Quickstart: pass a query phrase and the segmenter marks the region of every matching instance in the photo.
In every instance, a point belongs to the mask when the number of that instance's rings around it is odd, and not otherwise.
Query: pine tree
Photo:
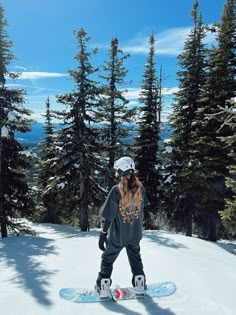
[[[106,74],[99,76],[106,81],[105,85],[102,88],[102,93],[105,97],[101,103],[98,114],[98,119],[106,125],[101,129],[104,141],[103,144],[103,151],[107,152],[108,165],[104,168],[108,170],[108,188],[110,189],[114,184],[114,172],[113,168],[115,160],[120,157],[125,150],[125,144],[123,140],[128,133],[128,127],[123,125],[130,122],[135,112],[135,108],[129,109],[127,105],[129,101],[124,97],[124,90],[121,90],[121,86],[125,84],[124,80],[128,70],[124,67],[124,62],[130,55],[124,55],[122,50],[118,46],[118,39],[114,37],[111,41],[109,53],[109,60],[105,62],[103,69]],[[104,170],[105,176],[106,178],[106,171]]]
[[[205,71],[206,49],[203,43],[205,33],[205,29],[203,24],[202,17],[198,10],[198,1],[195,0],[191,14],[194,25],[185,43],[183,52],[178,57],[178,63],[181,69],[177,72],[179,83],[179,91],[176,95],[171,123],[174,130],[172,137],[171,171],[172,175],[172,180],[169,186],[170,214],[171,221],[181,229],[185,231],[186,235],[192,236],[192,222],[198,207],[197,194],[201,186],[202,181],[201,176],[201,169],[194,145],[194,128],[196,116],[199,106],[198,102],[202,87],[205,82]]]
[[[9,89],[6,85],[6,80],[7,76],[11,78],[17,77],[17,75],[9,72],[8,67],[14,58],[11,48],[12,44],[8,37],[6,30],[7,23],[4,17],[4,9],[0,5],[0,101],[0,188],[0,215],[1,233],[2,237],[7,237],[9,228],[15,232],[26,232],[27,230],[24,224],[17,223],[14,219],[23,216],[29,215],[31,211],[32,205],[31,192],[27,183],[26,172],[28,165],[27,157],[24,154],[24,148],[16,140],[14,136],[16,131],[26,132],[30,130],[31,126],[31,122],[28,118],[30,112],[23,107],[24,101],[24,91],[19,89]]]
[[[220,212],[221,217],[223,221],[228,235],[232,237],[236,237],[236,111],[235,113],[236,107],[236,103],[235,99],[230,101],[232,109],[230,110],[222,108],[219,113],[221,115],[227,111],[227,118],[224,122],[224,124],[228,124],[232,128],[234,132],[232,136],[226,137],[222,139],[226,146],[231,148],[229,154],[233,162],[229,167],[229,175],[226,181],[226,184],[229,189],[230,195],[226,199],[225,209]]]
[[[228,166],[232,164],[232,158],[230,154],[231,146],[225,146],[222,139],[227,138],[232,136],[234,132],[230,125],[224,124],[227,114],[217,116],[220,107],[227,108],[231,105],[228,101],[234,97],[236,92],[235,69],[236,59],[235,55],[236,47],[236,31],[235,8],[236,4],[235,0],[228,0],[223,12],[222,17],[217,36],[218,46],[210,50],[207,71],[206,82],[202,88],[198,111],[194,127],[195,148],[198,153],[198,158],[201,166],[202,176],[204,180],[203,190],[204,192],[204,200],[202,206],[203,212],[197,217],[201,219],[200,224],[203,230],[203,236],[212,241],[216,241],[219,234],[220,218],[218,213],[224,209],[224,201],[227,191],[225,188],[225,179],[228,175]]]
[[[139,127],[138,134],[135,145],[137,168],[139,172],[138,174],[146,190],[150,203],[145,212],[145,228],[155,228],[155,224],[154,219],[158,209],[158,199],[159,175],[156,168],[159,163],[160,163],[158,155],[158,144],[160,137],[160,125],[159,116],[160,105],[159,90],[158,86],[159,84],[156,72],[155,53],[155,40],[154,35],[150,35],[150,48],[146,63],[141,86],[140,98],[139,101],[144,105],[140,107],[141,115],[140,120],[138,123]]]
[[[88,52],[87,48],[87,44],[90,39],[83,28],[75,32],[77,40],[79,52],[76,54],[75,59],[78,63],[77,69],[68,71],[75,82],[75,90],[70,93],[58,96],[58,101],[66,106],[67,110],[57,113],[59,119],[63,120],[64,126],[60,131],[60,135],[59,140],[61,144],[59,159],[57,166],[56,175],[54,180],[57,186],[61,188],[60,193],[61,198],[60,203],[60,207],[66,209],[67,216],[74,219],[74,224],[79,223],[82,231],[89,231],[89,210],[94,211],[97,204],[100,204],[103,193],[99,180],[103,175],[100,161],[99,150],[99,145],[97,139],[97,131],[94,126],[96,123],[96,110],[100,100],[100,91],[97,83],[93,78],[98,69],[93,67],[90,61],[92,54],[97,51]]]
[[[46,108],[44,128],[44,132],[45,136],[44,140],[40,144],[40,159],[38,173],[38,179],[39,193],[38,199],[42,200],[44,210],[42,212],[40,216],[40,221],[43,222],[56,223],[60,223],[60,221],[57,209],[57,203],[58,189],[56,185],[54,185],[54,177],[58,159],[57,155],[58,153],[56,147],[57,141],[55,129],[52,122],[53,114],[50,108],[50,102],[49,97],[46,102]]]

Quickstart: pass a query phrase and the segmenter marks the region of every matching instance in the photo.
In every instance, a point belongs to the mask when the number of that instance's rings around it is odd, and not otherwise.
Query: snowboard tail
[[[76,303],[80,303],[103,302],[109,302],[123,300],[128,300],[142,298],[147,299],[145,298],[150,298],[163,297],[171,295],[176,291],[176,285],[172,282],[163,282],[155,284],[147,285],[146,289],[143,293],[139,294],[133,287],[121,288],[110,288],[110,294],[104,298],[98,294],[95,290],[84,289],[74,288],[63,288],[58,292],[61,298]]]

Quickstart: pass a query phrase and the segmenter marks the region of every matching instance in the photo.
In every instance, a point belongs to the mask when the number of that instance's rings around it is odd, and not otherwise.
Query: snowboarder
[[[144,215],[143,210],[148,201],[143,187],[139,179],[135,174],[135,162],[129,157],[122,157],[114,163],[114,168],[116,172],[116,177],[119,177],[119,183],[112,188],[102,208],[101,213],[103,219],[102,230],[99,239],[99,248],[103,251],[100,271],[96,283],[96,288],[99,293],[101,290],[104,279],[108,280],[108,286],[111,286],[111,276],[113,268],[113,264],[123,248],[126,248],[129,262],[133,276],[132,279],[132,284],[135,288],[137,284],[136,279],[140,279],[141,276],[143,288],[146,286],[145,274],[143,269],[143,265],[140,253],[140,241],[142,237],[143,217]]]

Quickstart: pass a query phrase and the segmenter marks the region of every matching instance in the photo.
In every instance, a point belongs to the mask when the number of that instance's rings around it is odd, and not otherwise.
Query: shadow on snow
[[[96,230],[92,230],[88,232],[81,232],[78,228],[70,226],[63,225],[57,224],[53,224],[45,223],[43,224],[34,224],[35,227],[40,226],[38,227],[43,227],[47,228],[47,231],[44,232],[40,231],[40,235],[47,233],[47,234],[50,233],[51,235],[55,234],[59,236],[59,238],[67,238],[80,237],[78,238],[95,236],[98,237],[100,232],[101,231]]]
[[[40,262],[40,257],[54,254],[55,255],[57,254],[55,245],[53,245],[54,241],[51,239],[27,236],[18,237],[10,237],[1,241],[0,246],[0,263],[3,259],[9,267],[15,268],[16,276],[12,276],[8,281],[14,282],[28,292],[35,298],[37,302],[45,306],[52,306],[52,303],[49,298],[50,284],[50,277],[57,272],[54,270],[47,270],[47,267]]]
[[[136,300],[143,305],[145,307],[147,314],[154,315],[152,314],[165,315],[176,315],[169,309],[164,309],[158,306],[158,305],[153,299],[149,298],[144,300],[140,299]],[[125,306],[126,301],[121,301],[117,303],[102,303],[102,304],[106,309],[112,313],[115,313],[129,315],[142,315],[142,313],[134,310],[132,310]]]
[[[231,241],[224,242],[218,241],[217,244],[219,246],[230,253],[231,254],[236,255],[236,243],[234,242],[229,242]]]
[[[187,248],[184,244],[180,243],[179,243],[168,237],[168,234],[162,232],[157,230],[155,231],[152,230],[151,232],[147,230],[146,230],[143,235],[145,239],[147,239],[156,243],[162,246],[168,247],[176,249],[181,248]]]

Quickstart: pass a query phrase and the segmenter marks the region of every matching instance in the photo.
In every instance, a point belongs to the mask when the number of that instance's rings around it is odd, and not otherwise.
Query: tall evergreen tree
[[[14,136],[16,131],[26,132],[30,130],[31,122],[28,118],[30,112],[23,107],[24,101],[24,91],[19,89],[9,89],[6,85],[6,77],[8,76],[13,78],[17,76],[9,71],[8,68],[14,58],[11,48],[12,44],[8,37],[6,30],[7,23],[4,16],[4,9],[0,4],[0,101],[0,186],[0,215],[1,233],[2,237],[7,237],[9,228],[15,231],[24,231],[25,227],[21,224],[17,224],[14,218],[29,214],[32,204],[31,193],[26,180],[26,170],[28,165],[27,158],[23,153],[24,149],[16,140]]]
[[[40,143],[40,154],[38,174],[38,184],[39,188],[38,195],[38,199],[42,200],[44,210],[42,212],[40,216],[40,221],[43,222],[56,223],[60,223],[60,220],[57,209],[57,203],[58,189],[54,181],[55,170],[57,163],[58,158],[57,155],[58,153],[56,147],[57,144],[55,128],[52,122],[53,114],[50,108],[50,102],[49,97],[46,102],[46,108],[44,128],[44,132],[45,136],[44,140]]]
[[[218,230],[216,226],[220,224],[219,211],[224,210],[224,201],[227,191],[225,188],[225,177],[228,176],[228,166],[232,164],[231,146],[225,146],[222,139],[231,137],[234,133],[231,125],[224,124],[227,114],[219,116],[216,115],[219,110],[219,106],[222,108],[230,108],[229,100],[235,97],[236,90],[235,71],[236,58],[235,54],[236,50],[236,17],[235,13],[236,5],[236,0],[228,0],[224,8],[217,36],[218,46],[210,50],[207,71],[206,81],[202,89],[199,101],[199,107],[194,127],[195,148],[198,153],[198,158],[200,163],[204,181],[204,203],[201,207],[205,209],[201,216],[202,218],[201,223],[205,236],[212,241],[216,241],[218,234]]]
[[[226,180],[226,185],[229,189],[230,193],[230,196],[227,196],[226,200],[225,209],[220,212],[221,217],[225,226],[228,236],[232,237],[236,237],[236,100],[230,100],[232,109],[228,109],[222,108],[220,109],[219,114],[220,115],[227,113],[227,118],[224,122],[224,126],[226,124],[232,128],[234,132],[232,136],[226,137],[222,139],[226,146],[231,148],[229,154],[232,160],[232,164],[228,166],[229,170],[229,175]]]
[[[156,72],[155,53],[155,40],[154,35],[150,35],[150,48],[146,63],[141,86],[140,101],[143,105],[140,107],[141,115],[140,120],[138,123],[139,127],[138,134],[135,145],[137,168],[139,172],[139,176],[144,185],[151,204],[146,208],[145,217],[145,228],[155,228],[154,217],[158,210],[158,199],[159,175],[157,171],[157,165],[160,163],[158,153],[158,144],[160,137],[160,129],[159,112],[160,100],[159,95],[158,80]]]
[[[102,94],[105,96],[99,108],[98,117],[105,125],[101,130],[104,136],[103,151],[107,152],[108,162],[106,169],[108,169],[108,187],[111,188],[114,184],[114,169],[113,171],[114,162],[124,151],[125,144],[122,140],[128,133],[127,126],[124,126],[125,123],[129,123],[135,112],[135,108],[129,109],[127,105],[128,101],[124,95],[125,91],[120,89],[125,83],[125,77],[128,71],[124,65],[125,60],[130,56],[128,54],[124,55],[122,50],[118,46],[118,39],[114,37],[111,41],[109,53],[109,60],[105,62],[103,69],[105,74],[101,76],[106,82],[102,89]]]
[[[186,235],[192,236],[192,222],[198,207],[198,198],[197,193],[202,184],[201,175],[201,169],[194,145],[194,128],[196,116],[199,106],[198,102],[202,87],[205,82],[205,72],[206,50],[203,41],[205,34],[205,29],[203,24],[202,17],[198,9],[198,1],[195,0],[191,14],[194,25],[185,43],[183,52],[178,57],[178,63],[181,69],[177,72],[179,83],[179,91],[176,95],[171,123],[174,130],[172,137],[172,147],[173,147],[171,159],[172,179],[169,189],[170,194],[169,197],[171,207],[170,216],[177,226],[185,231]]]
[[[87,44],[90,39],[84,29],[82,28],[75,32],[77,40],[78,52],[74,58],[78,63],[76,70],[69,70],[69,73],[75,82],[75,90],[70,93],[58,96],[58,102],[64,104],[68,109],[57,113],[59,118],[63,120],[64,124],[64,128],[60,130],[60,139],[61,147],[59,157],[58,168],[56,172],[55,180],[57,184],[61,189],[61,207],[67,210],[68,215],[75,218],[80,225],[81,231],[89,231],[89,210],[95,208],[97,203],[101,202],[101,195],[103,192],[99,180],[102,176],[100,162],[99,149],[97,139],[97,132],[92,125],[97,122],[95,117],[97,107],[100,101],[100,91],[97,83],[93,78],[98,69],[94,68],[90,61],[92,54],[97,51],[88,52],[87,48]]]

